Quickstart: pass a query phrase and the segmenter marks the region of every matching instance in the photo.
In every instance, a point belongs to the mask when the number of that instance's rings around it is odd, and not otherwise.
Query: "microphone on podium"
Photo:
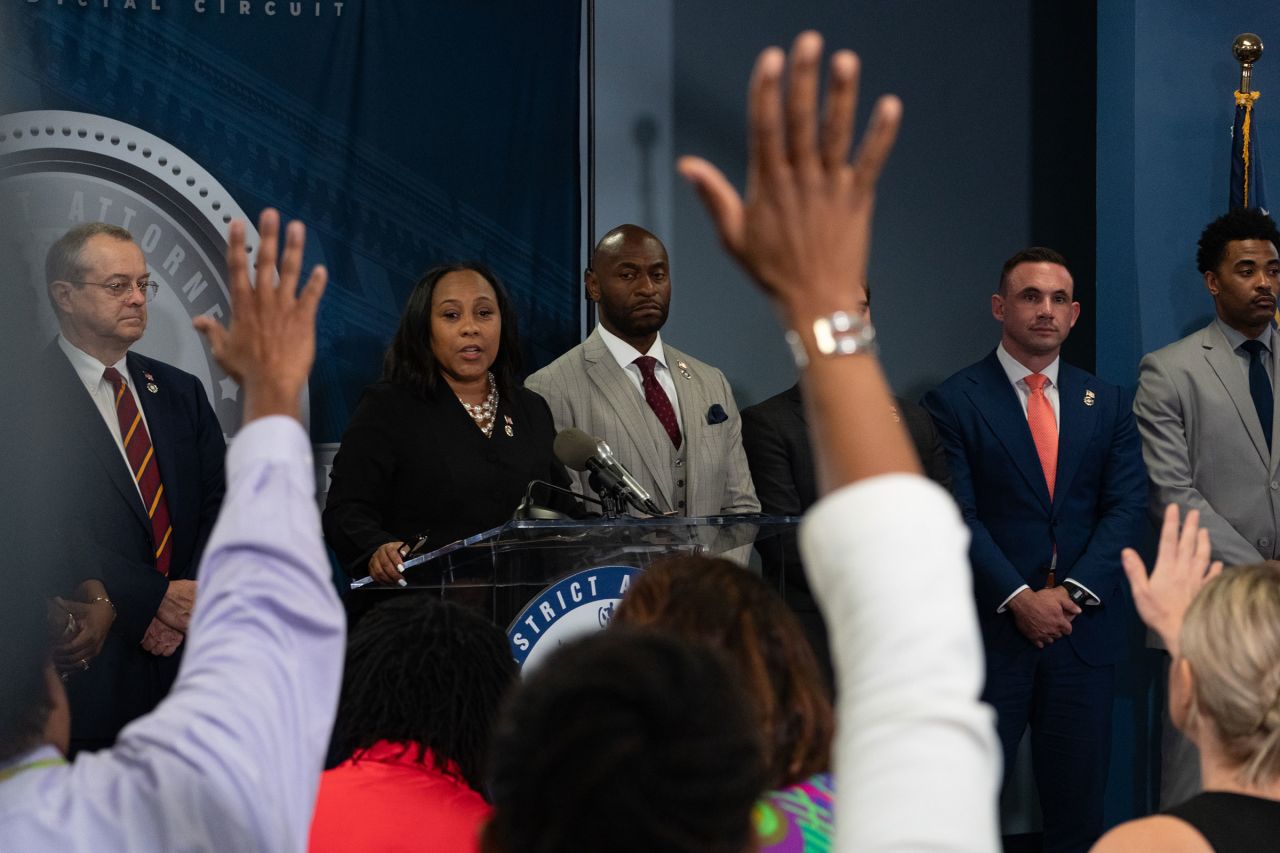
[[[620,498],[642,512],[652,515],[664,515],[663,511],[652,499],[648,492],[613,454],[609,446],[604,440],[593,437],[579,429],[570,427],[559,432],[554,440],[553,451],[557,459],[567,467],[577,471],[590,472],[593,486],[608,506],[610,497],[617,504]]]

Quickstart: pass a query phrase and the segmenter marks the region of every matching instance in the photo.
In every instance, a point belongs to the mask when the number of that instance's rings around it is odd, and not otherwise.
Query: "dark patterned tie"
[[[671,401],[655,376],[657,359],[650,356],[641,356],[632,363],[638,366],[642,375],[642,385],[647,403],[657,416],[671,440],[675,448],[680,448],[682,441],[681,433]]]
[[[1246,340],[1240,347],[1250,355],[1249,374],[1250,393],[1261,424],[1268,448],[1271,448],[1274,399],[1268,370],[1263,360],[1263,354],[1267,352],[1266,347],[1259,340]]]
[[[115,405],[126,455],[131,469],[151,521],[155,551],[156,570],[168,577],[172,551],[171,542],[172,530],[158,464],[154,457],[154,449],[133,396],[129,391],[121,374],[113,366],[104,370],[104,377],[115,389]]]

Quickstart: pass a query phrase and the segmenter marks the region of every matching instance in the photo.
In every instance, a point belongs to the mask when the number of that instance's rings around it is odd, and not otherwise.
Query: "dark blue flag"
[[[1230,183],[1230,209],[1256,208],[1268,213],[1258,138],[1258,127],[1253,106],[1261,93],[1255,91],[1246,94],[1237,91],[1235,95],[1236,103],[1232,133]]]

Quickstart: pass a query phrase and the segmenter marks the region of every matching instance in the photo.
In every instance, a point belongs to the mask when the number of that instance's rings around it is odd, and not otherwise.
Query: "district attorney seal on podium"
[[[635,576],[643,570],[630,566],[603,566],[576,572],[545,588],[533,598],[513,620],[506,631],[514,659],[526,673],[537,667],[558,647],[581,636],[606,628]]]
[[[0,115],[0,238],[6,258],[5,278],[0,283],[6,302],[39,318],[42,340],[52,339],[58,327],[45,297],[44,254],[55,239],[80,222],[102,221],[129,229],[142,249],[154,280],[162,286],[150,306],[147,333],[136,349],[192,373],[203,382],[224,433],[231,436],[241,424],[242,409],[238,386],[216,363],[202,337],[190,326],[193,317],[206,314],[226,322],[230,311],[225,262],[228,226],[233,219],[250,219],[213,175],[173,145],[143,130],[112,118],[80,112],[45,110]],[[250,224],[247,237],[251,265],[257,249],[257,233]],[[303,414],[309,410],[304,396]]]

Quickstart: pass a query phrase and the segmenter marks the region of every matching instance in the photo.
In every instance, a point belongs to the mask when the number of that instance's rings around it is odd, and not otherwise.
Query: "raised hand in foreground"
[[[749,172],[745,203],[715,166],[696,158],[682,158],[679,168],[705,201],[726,247],[775,301],[802,370],[803,394],[822,499],[810,511],[801,533],[806,573],[831,631],[839,691],[839,732],[833,758],[840,789],[836,810],[837,850],[988,852],[999,848],[996,810],[999,753],[990,708],[981,703],[982,651],[966,563],[967,531],[950,497],[921,477],[887,477],[831,492],[877,475],[920,472],[904,426],[887,415],[893,401],[871,347],[832,347],[832,332],[849,332],[861,310],[876,184],[900,124],[901,104],[891,95],[879,100],[862,143],[850,163],[859,61],[847,50],[833,55],[825,110],[820,121],[817,100],[822,37],[808,31],[794,42],[785,87],[783,54],[774,47],[760,54],[749,86]],[[922,801],[933,803],[932,821],[917,821],[911,811]]]
[[[800,34],[792,46],[788,69],[781,49],[769,47],[758,56],[749,87],[749,165],[745,202],[717,167],[698,157],[682,157],[677,168],[695,187],[710,212],[725,247],[774,300],[784,325],[793,332],[806,362],[803,380],[821,492],[876,474],[919,471],[919,465],[902,425],[884,416],[894,403],[875,358],[823,356],[815,340],[815,328],[827,328],[835,312],[861,313],[876,184],[896,138],[902,112],[901,102],[890,94],[879,99],[864,137],[850,163],[859,74],[859,60],[850,50],[837,51],[831,58],[826,105],[819,119],[818,97],[823,38],[813,31]]]
[[[1179,511],[1177,505],[1169,503],[1165,513],[1155,565],[1149,576],[1142,559],[1133,548],[1125,548],[1122,553],[1122,564],[1130,585],[1137,610],[1146,625],[1160,636],[1172,657],[1178,657],[1178,641],[1183,618],[1192,601],[1207,582],[1221,572],[1223,565],[1221,561],[1210,562],[1211,546],[1208,530],[1199,528],[1199,510],[1189,510],[1179,533]]]
[[[277,282],[276,269],[280,224],[279,214],[273,208],[262,211],[258,227],[260,241],[252,284],[248,274],[244,222],[231,223],[227,254],[231,304],[231,323],[225,328],[217,320],[202,315],[192,323],[208,340],[215,359],[245,391],[244,422],[280,413],[300,420],[300,394],[307,381],[315,354],[315,316],[327,279],[327,270],[319,264],[312,270],[304,287],[298,291],[306,230],[300,221],[291,222],[287,228]]]
[[[902,114],[901,102],[893,95],[881,96],[853,161],[849,161],[858,93],[859,59],[849,50],[839,50],[831,57],[826,104],[819,123],[817,99],[823,40],[816,31],[799,34],[792,47],[783,103],[784,54],[774,47],[759,54],[749,89],[750,149],[745,203],[719,169],[699,157],[682,157],[677,167],[699,193],[714,220],[724,246],[787,312],[814,313],[859,307],[852,301],[865,279],[876,184],[896,137]]]

